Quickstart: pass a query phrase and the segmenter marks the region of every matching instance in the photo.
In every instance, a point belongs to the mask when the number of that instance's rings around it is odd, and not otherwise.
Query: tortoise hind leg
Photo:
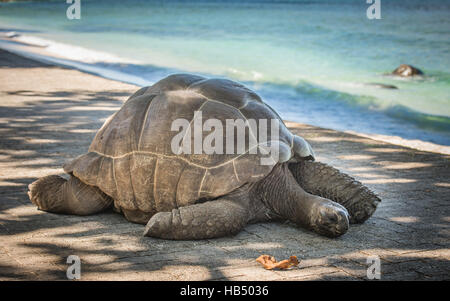
[[[110,207],[112,203],[112,199],[96,187],[88,185],[82,182],[77,178],[73,176],[68,180],[56,175],[52,175],[41,178],[30,184],[28,194],[31,201],[34,204],[41,210],[56,213],[80,215],[88,215],[100,212]]]
[[[247,206],[240,198],[234,198],[231,196],[225,196],[216,200],[210,201],[204,203],[191,205],[174,209],[170,212],[160,212],[154,215],[149,221],[144,231],[144,235],[159,238],[181,240],[200,239],[214,238],[231,235],[237,233],[247,224],[249,217]]]

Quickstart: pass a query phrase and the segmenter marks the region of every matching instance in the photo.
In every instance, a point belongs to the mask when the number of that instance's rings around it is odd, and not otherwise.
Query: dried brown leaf
[[[270,270],[275,269],[288,269],[295,266],[298,266],[299,262],[296,256],[290,256],[290,258],[282,261],[278,262],[276,260],[273,256],[267,255],[261,255],[255,260],[258,262],[266,269]]]

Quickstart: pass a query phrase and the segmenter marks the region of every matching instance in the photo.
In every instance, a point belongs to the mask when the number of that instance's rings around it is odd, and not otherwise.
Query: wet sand
[[[0,50],[0,279],[55,280],[66,280],[66,256],[79,255],[82,263],[82,280],[210,280],[214,279],[261,280],[366,279],[367,257],[373,255],[381,257],[381,280],[450,279],[450,156],[416,150],[337,131],[296,123],[286,122],[293,132],[306,138],[312,145],[320,161],[328,163],[350,174],[374,190],[383,201],[372,218],[362,225],[353,225],[345,235],[337,239],[328,239],[288,224],[271,223],[250,225],[236,236],[202,241],[168,241],[142,237],[143,226],[130,223],[113,211],[87,217],[58,215],[39,211],[31,204],[26,193],[28,184],[41,176],[62,173],[62,164],[86,151],[93,137],[106,118],[116,111],[137,87],[73,70],[43,64]],[[270,254],[281,260],[295,254],[301,260],[300,268],[287,271],[270,271],[262,269],[255,260],[260,254]]]

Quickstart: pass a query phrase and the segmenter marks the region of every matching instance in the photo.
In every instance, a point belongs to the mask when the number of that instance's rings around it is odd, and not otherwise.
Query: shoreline
[[[7,37],[7,33],[0,36],[0,49],[37,62],[77,70],[84,73],[119,82],[133,85],[137,88],[150,85],[155,82],[149,81],[142,78],[121,72],[100,67],[87,63],[68,59],[45,50],[46,46],[37,42],[34,44],[26,43],[16,39]],[[443,145],[416,139],[407,139],[397,136],[364,133],[351,130],[337,130],[330,128],[330,130],[342,132],[391,144],[410,148],[418,150],[447,155],[450,155],[450,146]],[[297,121],[284,120],[288,123],[302,123]],[[311,126],[324,129],[329,129],[316,125]],[[112,56],[111,60],[116,59]]]

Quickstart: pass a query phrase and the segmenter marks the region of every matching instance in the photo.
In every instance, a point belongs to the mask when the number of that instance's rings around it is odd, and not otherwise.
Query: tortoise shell
[[[268,174],[276,163],[301,159],[313,159],[314,154],[308,143],[300,137],[291,134],[275,111],[262,101],[257,94],[239,83],[223,79],[209,79],[199,76],[179,74],[169,76],[149,87],[142,88],[130,97],[119,110],[108,119],[97,133],[87,153],[78,157],[64,166],[66,172],[75,176],[86,184],[95,186],[114,199],[116,208],[146,212],[161,212],[207,200],[211,200],[229,193],[247,183],[258,181]],[[181,133],[173,130],[172,123],[178,119],[188,120],[191,127],[206,119],[217,119],[225,124],[226,120],[276,120],[279,130],[279,137],[272,137],[270,131],[272,123],[268,124],[267,141],[278,145],[280,150],[279,158],[270,164],[261,164],[262,153],[250,153],[251,143],[246,143],[244,153],[204,154],[206,153],[176,154],[171,148],[172,139]],[[245,131],[245,141],[249,141],[250,135],[257,135],[249,126]],[[202,131],[202,139],[206,139],[211,132]],[[197,120],[199,115],[194,115],[196,111],[202,111],[202,120]],[[227,135],[224,130],[223,142],[226,143]],[[193,146],[194,137],[190,138]],[[235,134],[233,142],[238,138]]]

